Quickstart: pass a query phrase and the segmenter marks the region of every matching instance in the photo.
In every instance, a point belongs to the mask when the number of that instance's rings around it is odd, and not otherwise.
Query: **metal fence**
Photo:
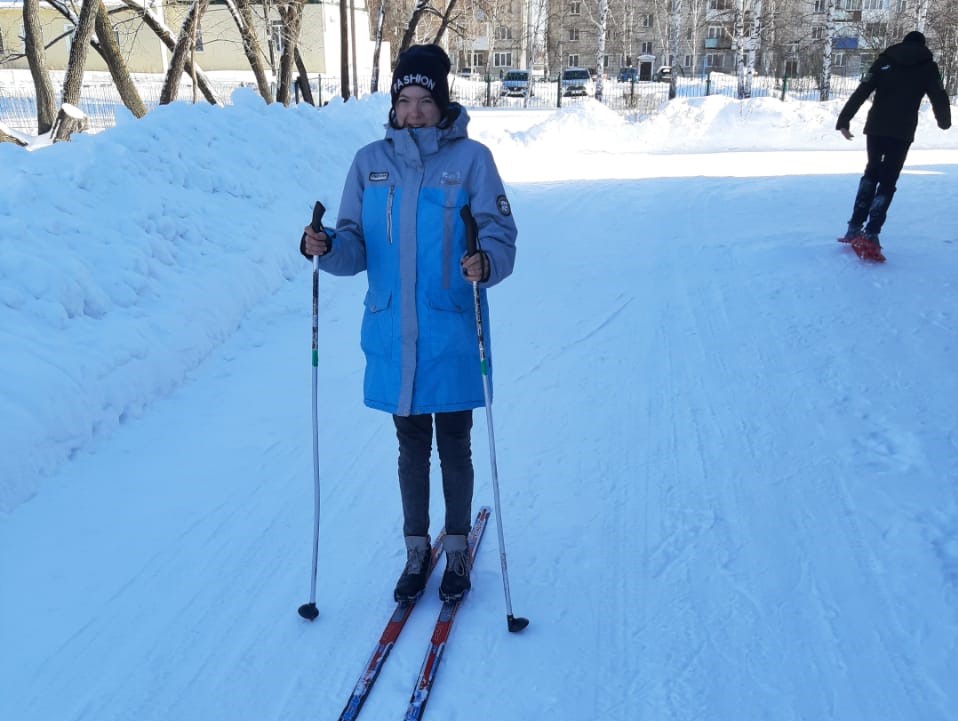
[[[650,115],[662,108],[672,97],[740,96],[737,76],[719,73],[711,73],[702,77],[677,77],[674,82],[604,80],[601,102],[614,111],[638,115]],[[544,109],[567,106],[594,95],[594,86],[586,96],[566,97],[561,94],[558,81],[539,80],[533,83],[530,97],[511,97],[504,95],[501,81],[497,78],[482,79],[453,76],[450,82],[450,97],[467,107],[490,107]],[[36,133],[36,103],[34,86],[29,82],[0,82],[0,121],[14,130],[28,134]],[[95,132],[116,125],[116,112],[126,112],[112,82],[90,82],[83,85],[78,106],[88,116],[88,131]],[[775,97],[785,101],[816,101],[821,98],[818,78],[782,78],[755,76],[750,78],[746,90],[747,97]],[[340,95],[340,80],[332,76],[314,76],[310,82],[314,101],[320,106]],[[158,107],[162,81],[136,79],[137,86],[147,110]],[[229,104],[231,93],[239,87],[256,87],[248,81],[221,81],[210,81],[210,86],[222,103]],[[857,85],[857,79],[836,76],[831,79],[830,99],[846,98]],[[180,88],[179,102],[192,102],[193,85],[186,79]],[[354,94],[369,95],[368,81],[365,88],[359,87]],[[206,103],[200,94],[197,102]]]

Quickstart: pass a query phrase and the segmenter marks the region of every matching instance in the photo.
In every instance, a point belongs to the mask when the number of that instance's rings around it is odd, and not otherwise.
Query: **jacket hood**
[[[885,50],[882,54],[897,64],[904,66],[915,66],[932,60],[933,56],[931,52],[925,45],[912,42],[903,42],[891,46]]]

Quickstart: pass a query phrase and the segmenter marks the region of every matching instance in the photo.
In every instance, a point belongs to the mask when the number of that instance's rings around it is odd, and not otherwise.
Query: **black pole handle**
[[[312,213],[311,227],[314,232],[326,232],[322,221],[325,212],[325,208],[321,202],[316,201]]]
[[[468,205],[461,207],[460,215],[465,225],[466,231],[466,237],[467,253],[470,257],[478,251],[478,227],[475,219]]]

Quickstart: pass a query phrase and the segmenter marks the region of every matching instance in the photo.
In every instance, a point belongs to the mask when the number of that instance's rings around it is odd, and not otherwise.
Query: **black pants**
[[[896,190],[896,184],[902,170],[911,142],[897,138],[868,135],[866,143],[868,161],[860,182],[849,224],[860,227],[868,221],[865,230],[876,235],[880,232],[886,218],[888,209]]]
[[[472,410],[435,414],[436,442],[440,462],[445,503],[445,528],[448,535],[467,535],[471,527],[471,509],[474,481],[474,473],[471,455],[471,431],[473,423]],[[398,471],[404,518],[404,536],[429,536],[429,484],[433,429],[433,414],[393,416],[399,443]]]

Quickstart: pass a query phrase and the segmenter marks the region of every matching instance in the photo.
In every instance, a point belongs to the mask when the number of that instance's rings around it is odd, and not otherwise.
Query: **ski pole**
[[[530,623],[527,618],[513,616],[503,528],[493,425],[489,371],[486,355],[483,327],[480,290],[477,281],[472,282],[477,337],[489,442],[491,468],[501,568],[507,614],[507,624],[509,633],[523,630]],[[469,206],[464,206],[460,211],[466,230],[467,254],[471,256],[478,252],[478,228]]]
[[[314,522],[310,593],[309,602],[300,606],[298,612],[301,617],[310,621],[318,617],[316,598],[320,521],[320,497],[319,448],[318,417],[318,383],[317,379],[318,357],[318,301],[319,277],[318,256],[313,255],[312,260],[313,267],[312,284],[312,350],[311,354],[312,372],[312,410],[314,493]],[[325,210],[324,206],[318,200],[314,205],[311,223],[311,227],[314,232],[325,232],[322,220]]]

